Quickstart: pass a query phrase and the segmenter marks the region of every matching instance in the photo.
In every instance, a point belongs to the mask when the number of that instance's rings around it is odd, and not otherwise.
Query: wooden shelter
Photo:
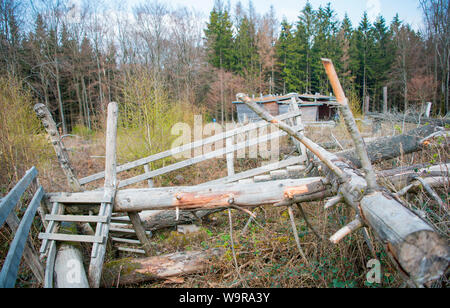
[[[337,113],[336,109],[337,105],[335,97],[318,94],[306,94],[290,93],[285,95],[271,95],[261,96],[257,98],[253,98],[254,102],[263,107],[273,116],[275,116],[288,113],[289,106],[292,98],[296,100],[302,113],[302,118],[305,123],[334,120]],[[245,104],[239,101],[234,101],[233,103],[236,107],[239,123],[261,121],[260,117],[255,113]]]

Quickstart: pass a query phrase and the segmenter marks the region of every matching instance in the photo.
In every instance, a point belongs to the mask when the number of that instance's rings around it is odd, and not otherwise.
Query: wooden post
[[[143,246],[143,248],[146,253],[146,255],[150,257],[152,253],[151,248],[151,244],[148,238],[147,237],[146,232],[142,224],[139,214],[136,212],[128,212],[128,215],[133,225],[136,235]]]
[[[41,120],[46,130],[50,137],[50,139],[56,153],[59,163],[65,174],[67,178],[68,182],[70,186],[73,191],[82,191],[81,186],[78,180],[74,174],[74,172],[70,163],[68,154],[66,149],[61,139],[61,137],[57,129],[56,124],[53,119],[47,107],[43,104],[37,104],[33,107],[37,115]]]
[[[294,138],[291,137],[292,140],[297,149],[302,161],[306,161],[307,159],[306,151],[306,147],[300,142]],[[295,97],[292,97],[291,100],[289,107],[289,112],[299,112],[300,110],[296,101]],[[295,127],[302,124],[302,121],[301,116],[299,116],[292,119],[291,120],[291,127]],[[303,129],[298,130],[302,132]]]
[[[386,85],[384,88],[383,86],[383,112],[385,115],[388,111],[388,89]]]
[[[116,143],[117,131],[118,105],[114,102],[110,102],[108,106],[107,129],[106,134],[106,150],[105,173],[105,178],[103,202],[101,204],[99,212],[99,216],[107,216],[111,218],[117,185],[116,181]],[[92,288],[97,288],[100,286],[100,282],[105,253],[107,245],[107,241],[109,230],[109,223],[97,223],[96,232],[96,236],[105,236],[105,242],[101,244],[94,243],[91,254],[91,261],[89,269],[89,280]]]
[[[231,137],[226,139],[226,148],[228,153],[226,155],[227,166],[228,176],[232,176],[235,174],[234,165],[234,153],[231,149],[233,145],[233,137]]]

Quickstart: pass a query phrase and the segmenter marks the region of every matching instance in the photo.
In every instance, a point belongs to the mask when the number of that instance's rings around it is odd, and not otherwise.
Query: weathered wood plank
[[[51,212],[52,215],[56,215],[59,213],[63,214],[62,213],[63,209],[63,205],[62,207],[59,202],[53,202],[53,206]],[[56,226],[56,221],[50,221],[47,226],[45,233],[52,233],[56,231],[55,228],[56,230],[57,224]],[[48,247],[48,240],[46,239],[44,239],[41,244],[40,252],[42,257],[46,252]]]
[[[416,284],[421,285],[441,276],[448,267],[450,260],[450,249],[445,241],[436,232],[428,230],[423,226],[426,224],[405,207],[391,195],[378,191],[367,193],[367,183],[360,173],[347,163],[333,154],[321,149],[318,156],[322,162],[321,167],[325,170],[330,183],[338,183],[338,194],[343,196],[346,203],[354,208],[363,223],[373,228],[377,237],[384,244],[389,255],[397,266],[405,272]],[[246,98],[242,100],[264,119],[269,122],[273,119],[259,107],[251,103],[250,99]],[[285,129],[288,133],[303,142],[303,136],[284,125],[280,125],[280,129]],[[343,172],[344,177],[337,172],[332,172],[333,166]]]
[[[268,135],[260,136],[254,139],[235,144],[228,148],[223,148],[198,156],[177,163],[146,173],[124,180],[119,182],[119,188],[131,185],[159,175],[165,174],[191,165],[228,154],[228,153],[237,151],[260,143],[269,141],[286,135],[286,133],[282,131],[278,131]]]
[[[41,185],[37,191],[30,203],[23,217],[12,242],[0,274],[0,287],[5,288],[13,288],[15,284],[18,270],[27,238],[28,238],[30,228],[37,210],[44,195],[44,191]]]
[[[141,220],[138,213],[134,212],[128,212],[128,215],[132,223],[137,236],[139,240],[142,245],[142,247],[146,253],[147,256],[151,256],[152,253],[151,244],[146,235],[145,229],[142,225]]]
[[[116,161],[117,121],[118,121],[118,104],[114,102],[108,104],[107,128],[106,133],[106,149],[105,172],[104,195],[103,200],[108,202],[102,202],[99,211],[99,216],[104,216],[111,217],[113,209],[114,200],[117,187],[116,168],[117,168]],[[104,242],[92,245],[91,259],[89,269],[89,279],[91,287],[98,288],[100,285],[103,264],[107,246],[107,241],[110,225],[109,223],[97,223],[96,230],[96,236],[100,236],[105,238]]]
[[[38,173],[37,168],[33,167],[28,170],[24,176],[14,187],[0,202],[0,227],[3,225],[10,213],[14,208],[18,202],[25,191],[37,175]]]
[[[50,139],[61,167],[67,178],[69,184],[73,191],[80,191],[82,190],[79,182],[77,178],[74,173],[73,169],[70,163],[69,157],[66,149],[62,141],[62,139],[58,131],[56,124],[53,119],[47,107],[43,104],[39,104],[34,105],[34,109],[38,117],[42,120],[43,125],[50,137]]]
[[[104,243],[106,239],[104,236],[96,236],[78,235],[70,234],[50,233],[40,233],[39,235],[39,239],[44,240],[44,239],[49,240],[75,242],[97,243]]]
[[[209,185],[221,183],[230,183],[238,181],[244,179],[252,177],[275,170],[302,163],[303,158],[296,156],[277,162],[273,163],[257,168],[246,171],[230,176],[200,184],[201,185]]]
[[[117,172],[121,172],[165,158],[194,149],[195,148],[219,141],[240,134],[247,132],[252,130],[259,129],[268,125],[265,121],[259,121],[261,122],[254,123],[218,134],[198,141],[178,147],[144,158],[118,166],[117,167]],[[104,178],[104,172],[100,172],[79,180],[82,185],[99,179]],[[299,115],[299,113],[287,113],[275,118],[280,121],[286,120]]]
[[[77,222],[106,223],[110,220],[107,216],[91,216],[71,215],[52,215],[50,214],[45,216],[45,219],[48,221],[70,222]]]

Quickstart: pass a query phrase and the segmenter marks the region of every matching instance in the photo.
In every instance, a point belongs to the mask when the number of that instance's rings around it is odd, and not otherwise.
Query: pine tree
[[[216,0],[214,7],[210,14],[209,23],[207,23],[207,27],[204,31],[206,38],[206,42],[208,53],[208,62],[212,65],[217,68],[229,70],[233,67],[233,38],[232,25],[228,10],[225,8],[220,0]]]

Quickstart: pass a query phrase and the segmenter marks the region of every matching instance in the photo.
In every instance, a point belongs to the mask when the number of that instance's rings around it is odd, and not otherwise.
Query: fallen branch
[[[103,287],[112,287],[135,284],[145,282],[171,278],[172,277],[204,272],[209,268],[212,259],[219,257],[224,253],[223,249],[211,249],[213,250],[199,251],[179,252],[166,255],[143,258],[128,258],[105,263],[103,267],[102,284]]]

